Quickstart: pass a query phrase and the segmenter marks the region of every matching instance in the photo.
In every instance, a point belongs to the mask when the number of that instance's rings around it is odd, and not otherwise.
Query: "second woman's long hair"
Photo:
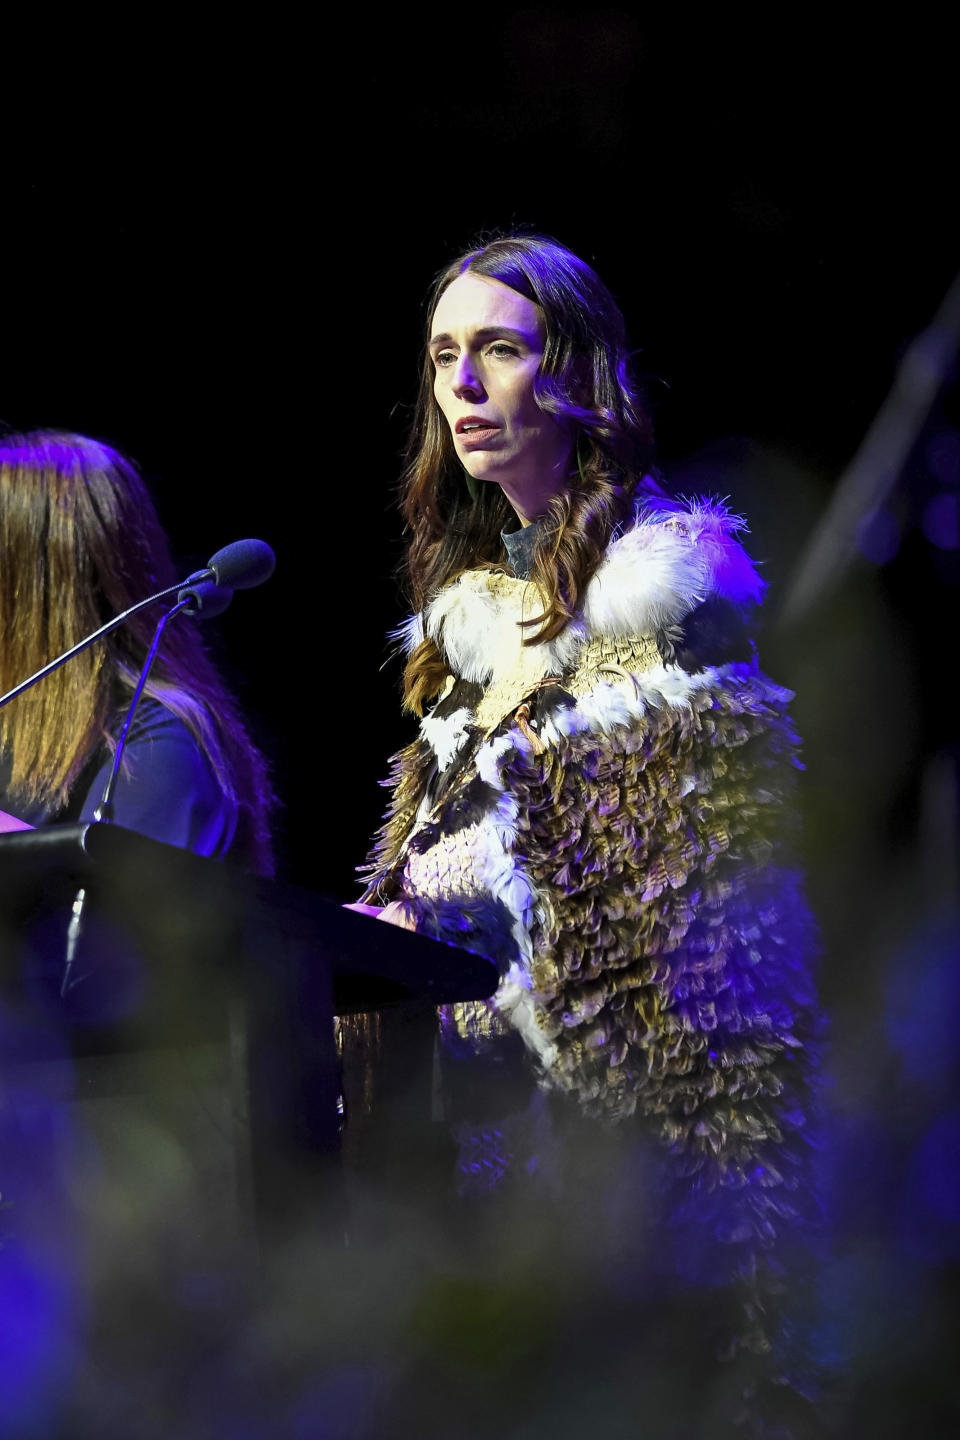
[[[34,431],[0,438],[0,694],[147,594],[177,583],[167,542],[148,491],[133,465],[114,448],[83,436],[57,431]],[[157,615],[148,608],[0,710],[0,744],[9,768],[9,796],[25,808],[63,809],[81,772],[100,747],[113,752],[118,721],[128,706],[156,624]],[[239,805],[235,851],[262,874],[272,870],[268,815],[273,800],[264,761],[248,735],[237,706],[207,654],[192,621],[181,615],[168,628],[145,690],[182,720],[207,758],[224,793]]]
[[[500,281],[538,305],[546,330],[544,357],[535,381],[535,399],[542,410],[570,423],[576,441],[568,487],[551,500],[534,554],[532,578],[544,604],[530,625],[525,644],[551,641],[572,618],[615,530],[629,521],[640,494],[663,494],[654,473],[652,424],[640,388],[632,376],[624,319],[612,295],[590,266],[554,240],[535,234],[502,237],[458,258],[437,277],[428,304],[427,341],[439,299],[455,278],[468,271]],[[425,353],[402,490],[402,508],[409,538],[403,570],[409,600],[418,611],[446,584],[468,568],[505,562],[501,533],[515,513],[498,485],[478,481],[472,498],[447,425],[434,396],[433,360]],[[404,706],[418,714],[448,673],[438,647],[428,638],[408,659],[404,677]]]

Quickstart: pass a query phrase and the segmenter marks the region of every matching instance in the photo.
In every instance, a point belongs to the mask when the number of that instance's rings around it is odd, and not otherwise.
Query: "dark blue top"
[[[531,579],[534,551],[540,532],[540,522],[536,521],[511,533],[501,532],[501,538],[506,548],[509,563],[517,578],[525,580]]]
[[[125,761],[114,788],[114,822],[121,826],[202,855],[222,857],[230,847],[237,826],[237,805],[223,793],[211,766],[186,726],[157,700],[145,699],[139,708],[125,748]],[[9,766],[0,756],[0,807],[35,827],[51,823],[92,821],[112,767],[112,758],[103,747],[80,775],[66,807],[55,811],[40,807],[24,808],[6,797]]]

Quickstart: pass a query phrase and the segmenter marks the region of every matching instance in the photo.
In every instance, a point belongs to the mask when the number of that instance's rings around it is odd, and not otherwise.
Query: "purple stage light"
[[[858,524],[856,538],[857,548],[866,559],[877,565],[886,564],[896,556],[900,542],[899,523],[896,516],[886,508],[879,508],[866,513]]]
[[[952,428],[947,428],[940,431],[931,438],[926,448],[926,464],[931,475],[942,484],[946,486],[960,486],[960,432]]]
[[[960,496],[949,492],[940,492],[932,497],[927,503],[923,511],[922,524],[925,535],[930,542],[942,550],[956,550],[960,545]]]

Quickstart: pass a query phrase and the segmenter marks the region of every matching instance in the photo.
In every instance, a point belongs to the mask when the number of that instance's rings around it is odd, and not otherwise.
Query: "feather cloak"
[[[540,613],[535,585],[495,571],[470,571],[449,585],[400,632],[409,649],[429,635],[439,644],[452,674],[416,740],[395,758],[390,807],[370,860],[368,898],[400,902],[418,929],[495,958],[503,978],[482,1026],[452,1008],[442,1018],[469,1042],[471,1029],[519,1031],[543,1089],[571,1094],[589,1116],[643,1124],[665,1157],[673,1183],[671,1220],[678,1248],[706,1254],[701,1237],[711,1236],[722,1273],[741,1287],[743,1324],[732,1347],[768,1351],[779,1243],[811,1208],[807,1127],[818,1014],[810,970],[812,926],[788,849],[799,742],[786,707],[793,696],[762,673],[742,622],[765,586],[737,537],[744,521],[706,498],[645,515],[611,544],[588,588],[581,614],[552,643],[523,646],[521,622]]]

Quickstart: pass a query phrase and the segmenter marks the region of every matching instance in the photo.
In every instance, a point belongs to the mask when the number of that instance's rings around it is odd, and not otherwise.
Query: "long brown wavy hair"
[[[150,494],[132,462],[110,446],[77,434],[47,430],[0,436],[0,694],[144,596],[175,583],[178,578]],[[74,786],[98,749],[113,753],[118,724],[130,700],[159,615],[149,607],[0,710],[0,749],[9,768],[9,797],[15,804],[58,811],[68,804]],[[268,819],[273,800],[264,759],[250,740],[238,709],[207,654],[193,623],[181,614],[166,630],[146,691],[183,721],[207,758],[224,793],[238,804],[238,829],[232,850],[260,874],[272,872]]]
[[[536,304],[547,331],[544,354],[535,382],[535,399],[541,410],[572,423],[575,461],[566,488],[553,498],[540,526],[531,576],[544,604],[541,614],[523,624],[539,627],[523,641],[530,644],[552,640],[574,616],[615,530],[628,522],[641,495],[664,495],[654,471],[652,424],[639,384],[632,376],[625,323],[615,299],[590,266],[552,238],[538,235],[507,235],[462,255],[438,275],[428,301],[426,341],[430,338],[436,306],[450,283],[467,271],[498,280]],[[481,483],[469,489],[449,429],[434,396],[434,366],[426,347],[402,486],[401,506],[409,539],[401,573],[413,609],[420,610],[441,588],[469,568],[504,565],[502,533],[515,513],[497,484]],[[439,690],[448,672],[439,648],[429,637],[409,656],[404,675],[404,707],[422,715],[424,703]]]

